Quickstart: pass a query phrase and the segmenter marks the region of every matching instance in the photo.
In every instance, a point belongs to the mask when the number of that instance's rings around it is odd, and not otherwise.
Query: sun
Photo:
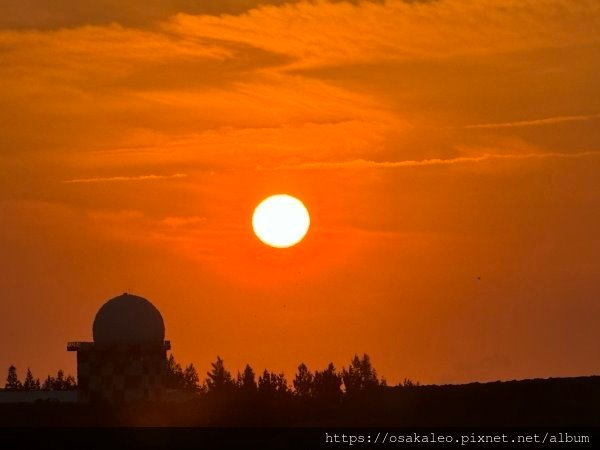
[[[286,248],[295,245],[301,241],[308,231],[310,224],[310,217],[307,209],[299,199],[286,194],[278,194],[266,198],[255,208],[252,219],[252,226],[257,237],[264,243],[272,247],[279,248]]]

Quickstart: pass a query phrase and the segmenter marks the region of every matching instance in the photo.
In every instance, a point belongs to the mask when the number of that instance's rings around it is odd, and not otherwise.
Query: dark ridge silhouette
[[[185,371],[172,355],[167,362],[165,384],[168,389],[165,399],[117,404],[87,402],[73,403],[38,401],[34,403],[0,404],[0,426],[20,426],[32,424],[47,426],[303,426],[388,426],[393,427],[496,426],[600,426],[600,376],[539,379],[454,385],[421,385],[408,379],[396,386],[388,386],[378,376],[367,355],[355,356],[348,367],[338,372],[332,362],[324,369],[312,371],[304,364],[300,364],[293,380],[289,385],[284,374],[264,370],[257,376],[249,365],[234,378],[218,356],[202,385],[193,363],[187,365]],[[6,390],[17,385],[21,390],[34,379],[29,372],[24,383],[19,381],[12,365],[8,372]],[[65,378],[63,374],[55,379],[62,379],[63,387]]]

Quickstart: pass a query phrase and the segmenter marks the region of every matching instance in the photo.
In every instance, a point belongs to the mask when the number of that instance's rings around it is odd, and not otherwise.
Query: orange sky
[[[38,377],[60,368],[75,372],[75,357],[64,349],[68,340],[90,340],[93,316],[104,301],[126,290],[148,298],[161,310],[176,358],[206,371],[218,353],[233,372],[248,362],[256,369],[284,370],[290,379],[301,360],[312,369],[346,365],[354,353],[369,353],[377,370],[393,384],[407,377],[426,383],[600,374],[600,182],[600,3],[594,0],[287,1],[283,0],[171,1],[144,1],[0,0],[0,323],[0,368],[16,363],[22,374],[28,364]],[[287,250],[268,249],[251,233],[251,211],[265,196],[283,192],[302,198],[311,213],[312,228],[301,245]]]

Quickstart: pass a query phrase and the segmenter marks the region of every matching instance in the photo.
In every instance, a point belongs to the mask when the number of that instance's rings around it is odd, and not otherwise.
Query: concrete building
[[[158,309],[147,300],[138,296],[125,293],[106,302],[97,312],[93,325],[93,342],[71,342],[67,344],[67,350],[77,352],[77,376],[80,401],[126,402],[130,401],[155,400],[163,396],[166,365],[166,353],[170,348],[170,342],[164,340],[165,330],[163,319]]]

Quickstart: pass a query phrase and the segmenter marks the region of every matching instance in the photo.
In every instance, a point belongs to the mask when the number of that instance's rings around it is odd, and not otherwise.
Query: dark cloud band
[[[142,0],[125,1],[119,0],[0,0],[2,13],[0,17],[0,28],[9,28],[20,29],[25,28],[48,29],[86,25],[97,25],[111,23],[117,23],[127,26],[144,27],[178,13],[217,15],[229,14],[233,15],[242,14],[257,7],[271,5],[277,6],[292,3],[298,3],[305,0],[158,0],[150,2]],[[327,0],[333,3],[343,2],[357,4],[369,1],[383,4],[384,0]]]

